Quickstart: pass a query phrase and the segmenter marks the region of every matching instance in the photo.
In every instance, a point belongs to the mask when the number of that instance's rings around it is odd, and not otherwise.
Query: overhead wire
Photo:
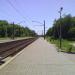
[[[29,20],[25,17],[23,15],[20,11],[16,8],[15,7],[11,1],[9,0],[7,0],[7,1],[16,12],[23,18],[28,21]]]

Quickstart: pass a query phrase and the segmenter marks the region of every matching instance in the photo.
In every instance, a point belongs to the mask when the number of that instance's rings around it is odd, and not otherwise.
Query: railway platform
[[[0,67],[0,75],[75,75],[75,63],[70,60],[65,56],[64,57],[63,53],[59,52],[58,53],[54,45],[53,44],[49,44],[47,41],[42,38],[37,39],[35,42],[34,42],[25,48],[23,50],[13,57],[7,62],[1,66]]]
[[[22,37],[20,38],[13,38],[15,39],[9,38],[2,38],[0,39],[0,43],[10,42],[13,41],[25,39],[30,38],[32,37]]]

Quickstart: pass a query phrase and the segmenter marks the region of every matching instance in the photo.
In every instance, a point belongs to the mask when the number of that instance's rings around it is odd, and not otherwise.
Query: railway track
[[[0,43],[0,61],[1,61],[5,58],[9,56],[11,56],[11,57],[16,54],[16,53],[20,51],[28,45],[32,43],[32,42],[36,40],[36,38],[28,38],[30,39],[26,39],[14,41],[4,43]]]

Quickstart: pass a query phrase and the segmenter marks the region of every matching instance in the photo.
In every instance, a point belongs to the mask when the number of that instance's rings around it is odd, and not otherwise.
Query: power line
[[[16,12],[23,18],[27,20],[26,17],[24,17],[20,11],[16,8],[15,7],[10,0],[7,0],[7,1]]]

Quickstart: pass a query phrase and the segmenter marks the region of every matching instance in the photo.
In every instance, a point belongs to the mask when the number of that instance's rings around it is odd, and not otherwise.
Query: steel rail
[[[7,57],[10,56],[12,57],[14,55],[18,52],[20,51],[27,46],[37,39],[38,38],[28,38],[30,39],[26,39],[14,41],[4,43],[0,43],[0,61],[1,61]]]

